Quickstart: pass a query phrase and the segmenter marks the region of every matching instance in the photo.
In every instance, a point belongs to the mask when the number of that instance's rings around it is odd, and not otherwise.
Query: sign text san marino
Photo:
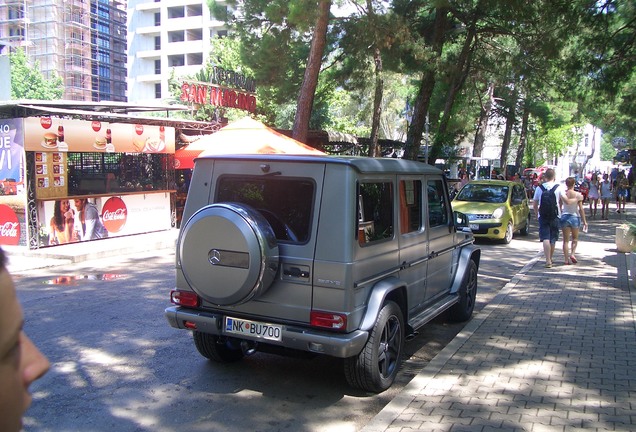
[[[210,76],[210,83],[205,83],[189,81],[183,81],[181,88],[181,94],[180,99],[185,102],[222,107],[236,108],[250,112],[255,112],[256,108],[255,83],[253,79],[249,78],[242,74],[227,70],[218,67],[214,67]]]

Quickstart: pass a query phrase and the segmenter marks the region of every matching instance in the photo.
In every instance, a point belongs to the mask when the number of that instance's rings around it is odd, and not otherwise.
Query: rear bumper
[[[332,333],[298,326],[283,325],[282,338],[281,342],[243,336],[240,338],[268,344],[276,345],[298,350],[327,355],[340,358],[345,358],[358,355],[363,348],[368,338],[368,332],[360,330],[345,334]],[[236,337],[236,335],[224,333],[223,328],[224,315],[219,313],[206,312],[183,308],[178,306],[173,306],[165,309],[165,316],[172,327],[179,329],[186,329],[184,322],[195,323],[197,331],[218,336]]]

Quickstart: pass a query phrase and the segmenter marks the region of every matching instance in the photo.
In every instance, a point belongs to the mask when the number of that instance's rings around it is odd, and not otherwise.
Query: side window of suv
[[[448,203],[445,199],[444,187],[443,182],[440,178],[436,180],[428,180],[427,186],[428,192],[428,211],[429,227],[448,225]]]
[[[388,182],[363,182],[358,185],[358,201],[357,205],[358,223],[358,228],[357,232],[359,245],[365,244],[388,239],[393,237],[393,213],[393,190],[392,183]]]
[[[399,188],[399,199],[400,211],[399,215],[400,221],[400,234],[419,231],[422,225],[422,182],[419,180],[401,180]]]

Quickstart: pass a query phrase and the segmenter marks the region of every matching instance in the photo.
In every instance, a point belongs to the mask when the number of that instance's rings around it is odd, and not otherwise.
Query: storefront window
[[[150,190],[169,190],[168,174],[171,155],[165,154],[132,153],[68,152],[68,168],[69,196]]]

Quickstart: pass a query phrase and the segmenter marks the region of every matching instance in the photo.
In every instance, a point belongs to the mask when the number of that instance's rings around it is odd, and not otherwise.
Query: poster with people
[[[24,133],[22,119],[1,119],[0,124],[0,245],[27,245],[26,214],[25,172]]]

